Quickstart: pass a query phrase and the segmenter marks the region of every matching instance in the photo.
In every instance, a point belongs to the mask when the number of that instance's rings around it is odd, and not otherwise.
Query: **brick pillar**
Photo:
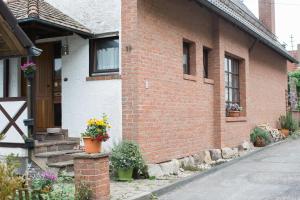
[[[109,167],[109,163],[108,154],[102,154],[104,153],[96,154],[91,154],[81,153],[74,155],[74,163],[75,181],[75,185],[76,191],[78,191],[80,183],[84,183],[88,185],[92,191],[92,200],[110,200],[110,190]]]

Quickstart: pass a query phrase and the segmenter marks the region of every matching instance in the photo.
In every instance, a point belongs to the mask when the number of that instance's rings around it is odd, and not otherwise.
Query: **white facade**
[[[122,83],[121,79],[107,80],[98,80],[88,81],[89,73],[89,39],[85,39],[77,35],[68,36],[69,51],[69,55],[62,57],[62,129],[68,129],[69,137],[80,137],[80,135],[86,128],[86,123],[89,118],[101,118],[103,113],[107,114],[112,127],[109,132],[111,138],[103,144],[104,150],[109,150],[114,144],[119,142],[122,138]],[[120,33],[121,21],[121,0],[45,0],[49,3],[67,15],[89,28],[93,33],[99,37],[108,33]],[[20,71],[16,70],[19,68],[13,68],[10,72],[10,80],[15,84],[10,84],[10,97],[17,97],[20,93],[20,88],[16,87],[20,85]],[[26,150],[18,149],[0,148],[0,155],[6,155],[13,152],[26,156]],[[0,62],[0,99],[3,95],[3,84],[3,62]],[[65,37],[61,38],[55,38],[36,41],[38,43],[57,41],[66,42]],[[19,66],[19,59],[15,59],[11,61],[10,65]],[[16,136],[15,138],[18,143],[20,138]],[[4,119],[0,118],[0,126]],[[11,140],[10,135],[6,140]],[[120,72],[122,65],[120,60]],[[121,39],[120,41],[120,52],[121,50]]]
[[[89,28],[93,33],[98,34],[112,32],[116,32],[120,30],[121,18],[121,0],[45,0],[49,3],[58,9],[79,22]]]
[[[111,138],[108,142],[104,143],[104,148],[107,150],[115,143],[121,140],[122,136],[122,105],[121,98],[122,100],[121,87],[121,80],[117,80],[87,81],[86,79],[89,75],[89,40],[80,37],[75,35],[69,38],[70,50],[70,55],[62,57],[62,122],[63,128],[68,129],[70,137],[80,137],[80,133],[84,132],[87,120],[94,117],[99,118],[104,113],[108,115],[112,128],[109,133],[110,133]]]

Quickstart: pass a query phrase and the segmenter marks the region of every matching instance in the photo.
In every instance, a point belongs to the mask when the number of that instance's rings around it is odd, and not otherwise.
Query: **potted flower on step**
[[[132,180],[133,172],[134,169],[141,170],[144,166],[144,161],[138,145],[134,142],[128,141],[123,141],[115,147],[113,148],[112,153],[110,159],[113,167],[116,171],[118,175],[118,180],[121,181],[130,181]]]
[[[241,112],[243,108],[238,104],[234,103],[236,104],[228,104],[226,108],[227,113],[228,117],[240,117],[240,112]]]
[[[81,134],[84,142],[85,152],[88,153],[99,153],[101,150],[102,142],[109,140],[108,129],[112,127],[110,125],[108,122],[108,118],[105,114],[102,118],[103,119],[95,119],[95,118],[88,120],[87,124],[87,128],[85,132]]]
[[[288,137],[290,132],[293,132],[297,130],[298,128],[298,124],[296,120],[294,119],[293,118],[291,113],[289,112],[285,117],[284,115],[280,116],[279,120],[280,130],[283,136]]]

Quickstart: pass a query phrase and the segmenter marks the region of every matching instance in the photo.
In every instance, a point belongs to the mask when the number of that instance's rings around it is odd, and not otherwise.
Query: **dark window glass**
[[[91,73],[99,73],[114,72],[118,72],[119,70],[119,39],[117,38],[104,38],[106,39],[101,39],[91,40]]]
[[[225,73],[225,96],[226,106],[230,105],[231,104],[236,104],[240,105],[240,95],[239,76],[239,61],[235,59],[228,57],[227,58],[226,56],[224,65]]]
[[[208,59],[209,49],[207,48],[203,48],[203,60],[204,74],[204,78],[208,78]]]
[[[190,69],[191,65],[190,67],[190,44],[186,42],[183,42],[183,70],[184,74],[186,74],[190,75],[191,70]]]

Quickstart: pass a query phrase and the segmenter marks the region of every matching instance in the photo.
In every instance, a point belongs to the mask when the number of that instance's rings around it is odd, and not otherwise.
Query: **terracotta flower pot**
[[[228,117],[240,117],[240,111],[228,111]]]
[[[289,129],[281,129],[282,136],[283,135],[286,137],[290,136],[289,135]]]
[[[85,152],[88,153],[100,153],[101,151],[102,142],[99,141],[89,137],[84,137],[83,139],[85,148]]]
[[[257,137],[255,142],[254,145],[254,146],[258,147],[262,147],[266,146],[266,142],[264,138],[258,137]]]

